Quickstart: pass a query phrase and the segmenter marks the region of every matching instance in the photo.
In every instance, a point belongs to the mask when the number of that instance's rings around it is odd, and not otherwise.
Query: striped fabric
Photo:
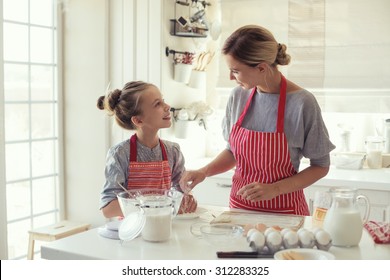
[[[147,162],[137,162],[136,133],[130,138],[130,160],[128,170],[128,189],[145,188],[170,189],[171,185],[171,172],[168,161],[167,157],[166,150],[161,140],[160,141],[160,146],[162,151],[163,161]]]
[[[309,215],[308,207],[304,195],[303,190],[281,195],[271,200],[253,202],[243,199],[237,195],[238,190],[244,186],[253,182],[257,182],[269,184],[294,175],[296,172],[291,161],[289,152],[287,139],[283,131],[285,99],[286,94],[284,77],[282,77],[282,82],[281,93],[279,101],[277,132],[259,132],[246,129],[240,126],[250,105],[252,98],[256,91],[256,87],[253,91],[239,119],[232,129],[229,141],[237,163],[235,173],[233,177],[232,188],[230,196],[230,207],[277,213],[304,215]]]

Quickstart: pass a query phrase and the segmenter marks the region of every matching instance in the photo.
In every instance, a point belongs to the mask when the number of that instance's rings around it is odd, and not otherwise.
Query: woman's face
[[[142,113],[138,117],[141,121],[142,127],[147,128],[154,129],[167,128],[171,126],[171,121],[170,106],[165,103],[161,93],[157,87],[153,86],[149,86],[141,95],[141,100],[140,108]]]
[[[259,85],[262,69],[261,67],[252,67],[242,63],[234,58],[230,55],[225,56],[227,64],[230,70],[230,78],[231,80],[235,80],[240,86],[246,89],[250,89],[254,87]]]

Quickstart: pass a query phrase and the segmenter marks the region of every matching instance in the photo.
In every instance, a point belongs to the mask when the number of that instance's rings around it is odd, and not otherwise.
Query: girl
[[[159,129],[171,127],[170,106],[164,102],[162,95],[158,88],[151,84],[139,81],[126,83],[122,90],[116,89],[98,99],[97,107],[102,110],[107,110],[109,114],[114,116],[118,125],[127,130],[136,130],[135,134],[128,139],[110,148],[107,155],[105,174],[106,179],[101,196],[101,208],[103,215],[107,218],[123,215],[116,197],[117,192],[123,191],[119,184],[128,188],[144,188],[148,187],[170,189],[172,184],[178,183],[184,170],[184,158],[177,143],[159,139],[158,134]],[[189,194],[185,194],[179,213],[195,212],[197,206],[194,198]]]

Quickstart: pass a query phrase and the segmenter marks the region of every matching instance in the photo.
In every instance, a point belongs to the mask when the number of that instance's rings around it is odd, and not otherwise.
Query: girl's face
[[[261,76],[261,74],[265,70],[260,66],[252,67],[242,63],[237,60],[230,55],[226,55],[226,61],[228,66],[230,70],[230,79],[236,81],[242,88],[246,89],[250,89],[254,87],[259,85]]]
[[[170,106],[163,101],[162,95],[158,88],[154,86],[149,86],[145,91],[141,93],[141,100],[140,108],[142,113],[137,117],[140,121],[142,128],[148,128],[152,130],[157,130],[161,128],[167,128],[171,126],[171,121]]]

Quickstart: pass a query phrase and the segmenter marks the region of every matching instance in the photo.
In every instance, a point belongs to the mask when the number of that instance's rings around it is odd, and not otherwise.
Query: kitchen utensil
[[[125,188],[121,183],[117,182],[118,184],[122,189],[130,194],[131,193],[127,191],[129,190]]]
[[[210,54],[211,53],[207,52],[202,56],[200,63],[200,67],[199,67],[198,71],[205,71],[205,69],[208,63],[209,63]]]
[[[294,230],[301,228],[304,222],[304,216],[288,215],[278,214],[258,213],[250,212],[243,210],[235,209],[233,210],[225,211],[213,220],[211,223],[231,223],[236,224],[242,226],[257,224],[263,224],[268,227],[290,228]]]
[[[366,154],[357,154],[359,153],[354,154],[348,153],[349,154],[345,154],[339,153],[341,154],[332,154],[331,157],[331,162],[339,169],[345,169],[358,170],[363,168],[364,163],[366,159]]]
[[[390,118],[386,119],[385,119],[384,123],[385,123],[384,127],[384,131],[385,147],[384,152],[386,153],[390,153]]]
[[[130,214],[134,212],[138,212],[139,210],[139,203],[135,196],[135,193],[131,193],[128,189],[124,191],[120,192],[117,194],[118,202],[122,211],[122,214],[126,217]]]
[[[238,225],[232,224],[209,224],[205,223],[203,224],[199,224],[199,227],[191,227],[191,233],[198,237],[201,237],[211,245],[220,248],[227,248],[241,245],[247,247],[249,247],[243,235],[244,231],[244,228]]]
[[[279,251],[274,254],[274,259],[279,260],[334,260],[335,256],[332,254],[328,252],[320,250],[312,249],[296,248],[298,249],[291,249],[283,250]]]
[[[221,251],[217,251],[217,257],[220,258],[272,258],[275,256],[272,254],[263,254],[256,251],[249,252],[245,251],[225,251],[227,252]]]
[[[370,205],[366,196],[362,195],[357,195],[357,190],[348,188],[331,188],[330,192],[332,196],[332,201],[331,206],[328,210],[324,220],[323,227],[331,236],[333,245],[336,246],[349,247],[358,245],[361,239],[363,231],[363,224],[367,222],[370,210]],[[362,218],[357,203],[360,200],[364,201],[366,206],[363,220]]]
[[[205,54],[205,52],[201,52],[197,57],[196,61],[196,65],[194,69],[194,70],[199,71],[200,71],[203,59],[203,57]]]

